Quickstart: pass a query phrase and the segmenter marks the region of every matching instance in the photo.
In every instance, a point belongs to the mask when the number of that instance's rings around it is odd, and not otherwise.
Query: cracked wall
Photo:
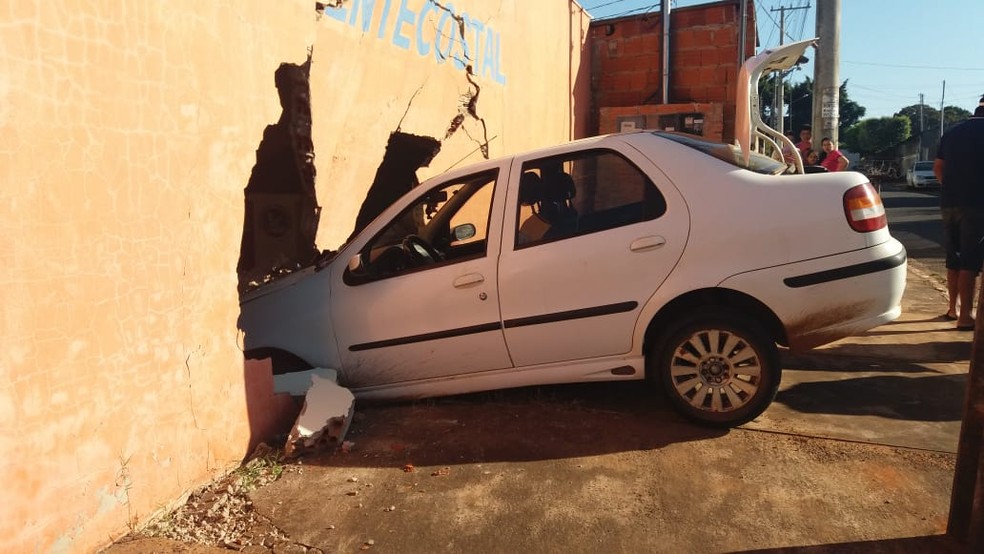
[[[256,153],[256,161],[244,192],[245,206],[241,248],[237,268],[240,292],[259,285],[272,274],[290,271],[311,264],[319,253],[314,242],[320,213],[315,187],[315,155],[312,137],[311,98],[309,82],[312,54],[311,50],[304,64],[281,63],[274,74],[274,81],[282,111],[276,124],[267,126]]]
[[[565,1],[528,2],[512,1],[499,2],[415,0],[388,3],[381,0],[344,0],[335,8],[324,5],[317,30],[315,61],[311,77],[318,169],[318,192],[323,208],[317,239],[320,249],[336,249],[350,237],[393,132],[437,139],[442,147],[433,160],[415,173],[420,181],[449,169],[514,152],[550,145],[584,134],[589,106],[584,44],[589,20],[576,3]],[[330,103],[318,101],[317,90],[332,90]],[[331,67],[317,70],[325,52],[331,52]],[[357,105],[372,106],[372,113],[342,109]],[[350,83],[350,88],[338,88],[338,82]],[[366,149],[354,148],[355,144],[372,145]]]
[[[315,174],[285,178],[281,184],[308,203],[304,213],[322,207],[314,243],[318,249],[337,248],[350,233],[394,131],[441,141],[440,152],[414,175],[419,180],[483,157],[482,143],[491,157],[566,140],[577,126],[573,95],[583,42],[568,1],[455,0],[454,7],[466,27],[430,1],[345,0],[345,20],[317,13],[312,2],[269,3],[256,0],[150,3],[91,3],[68,0],[54,5],[15,1],[0,7],[0,132],[0,171],[7,186],[0,189],[0,234],[15,238],[0,253],[4,348],[0,350],[0,443],[4,452],[26,453],[0,459],[0,471],[10,477],[0,516],[0,551],[94,551],[244,457],[252,438],[249,406],[252,365],[244,365],[237,328],[239,267],[256,267],[256,260],[240,260],[245,219],[244,190],[257,168],[264,128],[278,125],[285,112],[273,76],[283,65],[307,66]],[[284,159],[284,175],[301,173],[296,156],[309,150],[295,147]],[[303,260],[311,241],[304,239],[296,259]],[[446,132],[459,115],[461,124],[449,137]],[[304,135],[293,131],[281,145]],[[309,200],[311,179],[318,202]],[[267,221],[276,235],[277,216]]]

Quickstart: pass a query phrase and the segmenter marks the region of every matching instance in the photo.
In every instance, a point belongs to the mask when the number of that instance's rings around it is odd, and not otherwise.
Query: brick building
[[[601,134],[636,128],[652,128],[686,130],[714,139],[730,141],[734,138],[735,99],[738,69],[741,61],[755,54],[756,37],[753,0],[726,0],[672,10],[669,17],[669,67],[667,103],[662,102],[663,17],[655,13],[592,22],[589,29],[593,105],[590,131]],[[741,35],[741,1],[747,1],[744,48],[740,47]]]

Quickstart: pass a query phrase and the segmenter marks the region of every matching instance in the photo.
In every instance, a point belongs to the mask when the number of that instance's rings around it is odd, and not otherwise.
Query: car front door
[[[503,201],[493,202],[497,196],[504,196],[504,187],[496,187],[501,167],[493,166],[485,170],[444,180],[434,186],[422,185],[420,193],[404,207],[384,225],[370,224],[345,252],[360,252],[350,265],[335,268],[332,283],[332,310],[345,384],[353,388],[376,387],[511,367],[501,327],[496,276]]]
[[[539,158],[517,157],[513,162],[511,182],[521,183],[518,191],[509,191],[499,271],[500,300],[507,344],[516,367],[553,362],[629,354],[639,312],[681,258],[689,230],[689,213],[679,192],[647,158],[623,142],[609,140],[610,147],[573,150]]]

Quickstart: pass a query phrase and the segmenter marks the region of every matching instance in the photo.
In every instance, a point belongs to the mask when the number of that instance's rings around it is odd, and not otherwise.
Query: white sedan
[[[736,425],[758,416],[774,398],[781,376],[777,345],[802,350],[864,331],[897,318],[906,278],[906,251],[890,234],[880,196],[860,173],[790,174],[782,162],[732,146],[684,134],[645,131],[591,138],[458,169],[426,181],[387,209],[327,262],[298,271],[243,296],[241,322],[248,353],[338,370],[339,382],[361,398],[411,398],[549,383],[645,379],[660,387],[680,413],[711,425]]]
[[[646,131],[598,137],[473,165],[431,178],[393,204],[330,258],[242,296],[240,324],[249,357],[272,357],[276,374],[314,367],[337,369],[339,382],[363,398],[414,398],[549,383],[646,379],[661,388],[681,414],[710,425],[736,425],[757,417],[774,398],[781,376],[777,348],[806,349],[865,331],[899,317],[906,276],[906,250],[889,232],[881,198],[865,177],[857,172],[806,174],[798,157],[788,166],[778,154],[789,139],[760,121],[756,84],[762,75],[797,65],[814,39],[763,52],[744,63],[739,78],[736,123],[739,147],[684,134]]]

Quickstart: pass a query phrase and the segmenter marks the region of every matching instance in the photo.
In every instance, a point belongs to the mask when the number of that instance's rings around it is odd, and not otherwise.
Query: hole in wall
[[[240,255],[237,267],[240,294],[280,275],[310,264],[319,255],[315,241],[321,210],[316,197],[309,79],[312,54],[310,50],[304,64],[282,63],[275,72],[274,79],[282,110],[278,123],[266,127],[256,153],[256,161],[245,189],[245,213]]]

